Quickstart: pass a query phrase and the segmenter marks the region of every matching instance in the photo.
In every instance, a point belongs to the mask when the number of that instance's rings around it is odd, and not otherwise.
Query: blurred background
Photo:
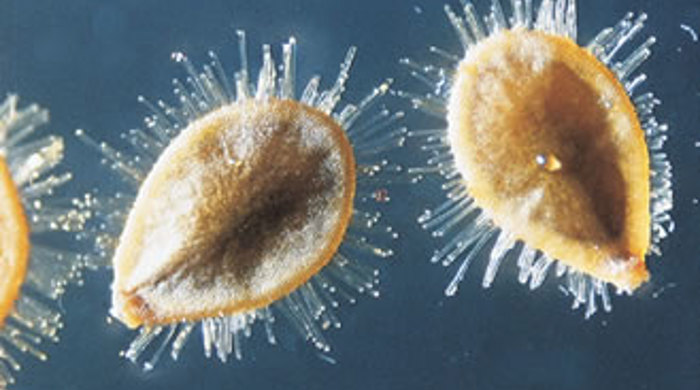
[[[671,138],[666,146],[675,169],[675,234],[663,242],[664,256],[649,258],[653,280],[632,297],[614,297],[614,311],[585,321],[582,312],[570,311],[571,301],[558,290],[559,281],[551,277],[543,289],[532,292],[517,283],[512,262],[504,268],[489,291],[480,287],[484,263],[476,263],[455,297],[445,298],[443,290],[455,270],[429,264],[428,259],[438,244],[417,228],[414,217],[442,200],[435,193],[407,185],[394,188],[385,213],[404,239],[398,241],[395,258],[375,265],[382,270],[382,296],[340,309],[343,328],[327,334],[334,347],[329,360],[295,336],[286,324],[278,324],[277,333],[283,340],[281,347],[268,346],[260,330],[244,345],[244,360],[225,363],[203,357],[200,335],[193,335],[177,363],[164,356],[155,372],[145,373],[118,355],[135,335],[117,323],[108,324],[110,270],[87,273],[85,286],[72,288],[60,303],[67,324],[60,344],[47,346],[51,359],[43,364],[26,357],[15,389],[133,389],[700,389],[700,240],[698,163],[700,155],[694,144],[700,137],[700,43],[682,24],[700,31],[700,4],[695,0],[654,1],[624,0],[588,0],[579,2],[579,39],[587,42],[602,28],[616,23],[627,11],[647,11],[650,16],[646,33],[658,36],[654,57],[642,69],[650,76],[646,88],[655,91],[664,103],[656,115],[671,126]],[[330,84],[349,45],[360,48],[344,101],[357,101],[384,78],[395,77],[397,89],[419,90],[397,63],[403,55],[430,63],[427,47],[433,44],[460,54],[459,44],[443,13],[441,0],[367,0],[345,1],[311,0],[116,1],[96,0],[4,0],[0,13],[0,94],[19,92],[22,103],[36,102],[52,111],[48,131],[67,137],[67,165],[77,176],[68,193],[78,194],[99,185],[105,194],[120,189],[120,184],[105,174],[97,155],[74,140],[73,129],[82,128],[101,139],[120,145],[119,133],[141,125],[145,110],[137,101],[137,95],[171,101],[171,79],[185,73],[170,58],[172,51],[183,51],[200,64],[210,49],[218,52],[229,71],[237,67],[234,29],[247,30],[252,69],[258,69],[260,44],[272,43],[279,54],[279,45],[293,34],[299,42],[298,75],[300,85],[317,72]],[[434,127],[440,122],[409,112],[406,123],[413,128]],[[414,145],[393,155],[396,160],[416,163]],[[390,98],[384,101],[390,108],[411,111],[407,102]],[[486,0],[476,2],[480,9],[486,9]]]

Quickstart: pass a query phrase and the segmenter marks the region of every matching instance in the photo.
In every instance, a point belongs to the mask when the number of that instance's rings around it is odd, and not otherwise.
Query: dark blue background
[[[225,364],[203,358],[199,334],[192,338],[178,363],[165,358],[154,373],[144,374],[117,355],[133,335],[117,324],[107,325],[110,275],[105,271],[88,274],[86,286],[72,289],[61,302],[67,313],[62,343],[48,348],[52,360],[42,365],[27,358],[16,389],[547,389],[700,389],[700,223],[694,197],[700,197],[699,154],[694,145],[700,123],[700,45],[679,27],[682,22],[700,30],[700,6],[697,1],[588,0],[579,4],[579,37],[587,41],[601,28],[615,23],[628,10],[650,13],[648,32],[660,38],[654,56],[644,69],[650,76],[649,84],[664,101],[658,116],[670,124],[672,135],[668,148],[675,170],[677,232],[662,244],[666,255],[649,260],[654,280],[633,298],[615,298],[613,312],[585,321],[581,312],[572,312],[553,281],[532,294],[514,280],[512,264],[500,274],[491,290],[480,289],[481,269],[473,268],[455,298],[447,299],[441,294],[452,272],[427,263],[435,244],[412,223],[423,208],[440,200],[409,187],[397,187],[388,213],[404,239],[399,242],[397,258],[382,266],[383,274],[382,297],[342,309],[343,329],[330,333],[337,365],[321,360],[313,349],[290,337],[282,348],[268,346],[259,333],[244,347],[245,361]],[[120,187],[113,181],[106,181],[96,156],[72,138],[74,128],[84,128],[100,138],[117,143],[119,132],[138,126],[145,112],[135,99],[138,94],[170,100],[170,79],[183,73],[169,59],[171,51],[183,50],[196,60],[204,60],[208,49],[217,50],[230,69],[235,63],[233,28],[248,30],[250,55],[257,54],[260,43],[280,43],[292,34],[299,40],[299,78],[306,81],[313,72],[332,78],[349,44],[360,48],[347,97],[355,101],[385,77],[397,77],[400,86],[413,87],[396,61],[403,55],[426,60],[430,43],[458,52],[458,43],[442,14],[442,1],[355,0],[241,1],[96,1],[10,0],[0,6],[0,93],[19,92],[24,102],[35,101],[51,109],[51,131],[68,137],[68,164],[78,177],[70,190],[75,194],[100,184],[108,192]],[[436,124],[413,113],[407,119],[414,128]],[[405,102],[388,100],[392,108],[409,109]],[[670,283],[674,284],[655,299],[652,295]],[[290,329],[281,326],[277,333],[288,334]],[[396,157],[405,160],[410,156],[404,151]]]

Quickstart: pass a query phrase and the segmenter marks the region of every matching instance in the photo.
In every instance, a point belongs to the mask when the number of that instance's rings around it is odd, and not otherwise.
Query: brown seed
[[[293,291],[329,262],[339,246],[351,217],[355,186],[354,159],[350,144],[341,128],[326,114],[297,102],[271,98],[264,100],[244,100],[220,108],[191,123],[164,151],[142,185],[129,216],[114,257],[113,314],[131,327],[234,314],[263,307]]]
[[[13,308],[15,301],[19,296],[21,286],[25,279],[27,271],[30,244],[28,226],[20,198],[4,157],[0,157],[0,229],[1,233],[0,238],[0,328]]]
[[[590,53],[569,39],[541,32],[516,29],[493,35],[468,52],[456,75],[448,110],[449,140],[459,171],[466,181],[470,195],[493,221],[516,238],[573,268],[625,289],[633,289],[649,278],[644,259],[650,240],[649,158],[645,138],[632,103],[623,87],[612,73]]]

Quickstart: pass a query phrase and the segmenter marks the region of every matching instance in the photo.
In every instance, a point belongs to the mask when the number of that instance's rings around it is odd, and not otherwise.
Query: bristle
[[[296,40],[292,37],[287,44],[283,44],[283,67],[284,71],[282,83],[280,83],[281,89],[280,97],[283,99],[293,99],[295,96],[296,64],[296,57],[297,53],[296,44]]]
[[[487,266],[482,283],[483,288],[489,288],[492,284],[503,260],[507,252],[514,247],[515,241],[512,236],[504,232],[500,232],[494,246],[491,250]]]

